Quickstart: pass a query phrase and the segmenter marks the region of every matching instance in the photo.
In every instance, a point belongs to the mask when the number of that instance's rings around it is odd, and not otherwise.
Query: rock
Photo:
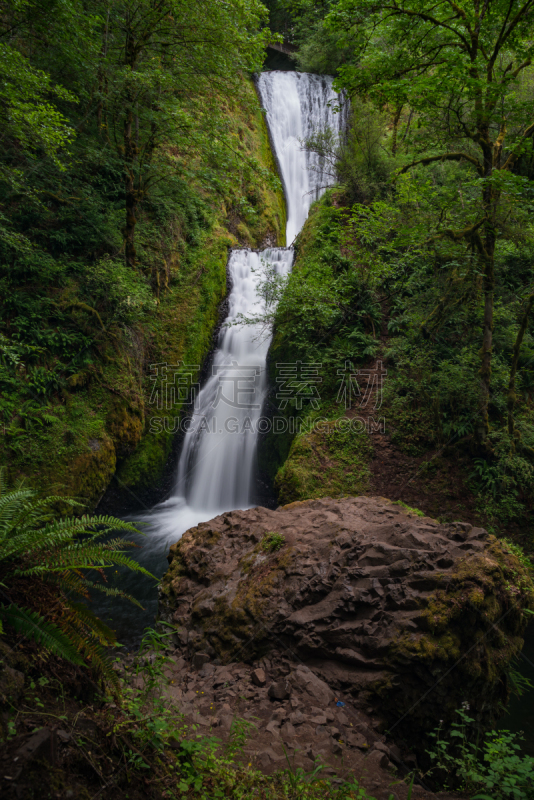
[[[368,744],[366,738],[362,734],[355,732],[349,732],[346,736],[346,740],[348,744],[352,747],[358,748],[364,750],[368,749]]]
[[[400,749],[397,745],[393,744],[389,746],[389,747],[391,755],[396,761],[400,762],[402,759],[402,754]]]
[[[23,691],[24,685],[24,677],[23,673],[0,661],[0,703],[10,703],[16,705]]]
[[[274,735],[279,735],[280,731],[280,723],[276,720],[272,720],[267,724],[266,729],[266,731],[271,733]]]
[[[379,750],[374,749],[367,755],[366,760],[367,763],[381,768],[382,769],[386,769],[389,764],[389,759],[387,755],[383,752]]]
[[[220,715],[220,727],[225,730],[230,730],[233,720],[233,714],[224,713]]]
[[[29,740],[16,751],[15,758],[20,762],[19,766],[23,768],[24,763],[34,759],[45,760],[54,765],[56,761],[56,739],[54,731],[45,727],[33,734]]]
[[[349,721],[347,716],[346,713],[341,710],[336,710],[335,718],[337,719],[338,723],[342,725],[347,726],[349,725]]]
[[[281,735],[284,739],[287,738],[293,738],[297,735],[294,726],[289,722],[285,722],[282,726],[280,731]]]
[[[273,713],[271,718],[276,720],[280,722],[287,718],[287,714],[286,709],[282,707],[281,708],[277,708]]]
[[[276,762],[279,758],[272,749],[268,748],[257,754],[257,760],[260,766],[264,769],[268,768],[272,763]]]
[[[262,687],[266,685],[266,676],[264,670],[260,668],[253,670],[251,677],[253,683],[258,687]]]
[[[210,656],[206,653],[195,653],[192,660],[192,666],[194,670],[199,670],[206,664],[210,661]]]
[[[372,746],[372,750],[380,751],[386,754],[386,755],[389,759],[391,756],[391,752],[389,747],[383,743],[379,741],[375,741]]]
[[[213,682],[213,686],[216,688],[227,684],[230,684],[235,682],[234,676],[226,669],[218,670]]]
[[[289,716],[289,722],[293,725],[300,725],[306,722],[308,718],[300,711],[298,710],[293,712]]]
[[[300,687],[304,687],[306,692],[311,696],[309,697],[320,705],[324,708],[334,701],[334,693],[327,684],[316,675],[308,668],[304,666],[299,667],[292,676],[292,682]]]
[[[334,755],[338,755],[342,753],[343,752],[343,748],[339,741],[338,741],[334,739],[332,742],[331,747],[331,751]]]
[[[245,647],[249,664],[259,657],[273,675],[284,663],[277,653],[290,646],[293,660],[302,662],[285,681],[279,679],[268,690],[272,700],[288,698],[291,684],[307,705],[330,710],[336,692],[355,699],[383,729],[395,724],[396,734],[420,753],[430,744],[425,736],[440,718],[448,726],[463,701],[469,701],[472,716],[481,727],[493,726],[507,695],[507,667],[521,648],[526,618],[521,609],[534,604],[534,586],[524,567],[503,542],[466,523],[439,524],[380,497],[308,500],[276,509],[256,508],[225,513],[186,532],[169,554],[170,566],[161,584],[160,617],[170,623],[178,610],[181,630],[187,631],[188,647],[194,652],[193,665],[203,664],[212,651],[223,663]],[[284,547],[259,559],[261,537],[272,530],[285,536]],[[439,691],[432,691],[439,674]]]
[[[314,762],[323,760],[326,754],[325,749],[319,749],[316,745],[312,745],[307,749],[306,755]]]
[[[268,690],[268,696],[273,699],[278,700],[284,700],[288,698],[291,691],[291,687],[288,681],[284,680],[282,680],[272,683]]]

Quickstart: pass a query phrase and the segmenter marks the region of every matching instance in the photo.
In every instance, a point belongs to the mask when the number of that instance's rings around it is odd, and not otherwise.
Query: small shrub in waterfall
[[[281,549],[285,543],[285,539],[284,535],[273,531],[265,534],[262,540],[261,545],[263,551],[268,552],[273,552],[277,551]]]

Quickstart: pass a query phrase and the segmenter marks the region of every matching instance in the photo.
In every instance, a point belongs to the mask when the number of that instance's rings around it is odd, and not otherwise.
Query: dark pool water
[[[128,650],[133,650],[139,647],[145,628],[153,625],[157,614],[158,600],[157,581],[124,568],[118,567],[107,572],[108,586],[119,588],[134,598],[141,604],[142,609],[128,601],[106,596],[98,592],[92,592],[90,608],[95,613],[115,631],[119,642]],[[171,543],[152,532],[147,525],[144,529],[144,535],[134,536],[128,535],[128,539],[135,540],[139,547],[129,551],[128,555],[150,572],[158,579],[162,577],[168,566],[166,557]],[[176,541],[180,538],[177,534]]]

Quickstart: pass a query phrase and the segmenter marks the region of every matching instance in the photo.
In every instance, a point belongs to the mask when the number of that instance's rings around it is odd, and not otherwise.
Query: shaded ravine
[[[135,519],[143,523],[146,536],[138,538],[142,548],[137,554],[137,560],[159,577],[165,572],[168,547],[188,529],[225,511],[253,506],[258,503],[256,462],[258,435],[262,430],[262,409],[268,388],[266,362],[271,335],[257,327],[233,325],[240,317],[261,313],[264,303],[258,291],[265,269],[283,276],[290,271],[293,260],[293,241],[304,225],[311,205],[332,181],[319,157],[303,149],[302,142],[312,134],[328,127],[338,136],[344,125],[344,114],[336,112],[340,97],[332,90],[332,78],[304,73],[275,71],[261,74],[257,82],[285,192],[287,209],[286,248],[268,248],[260,252],[246,249],[231,251],[228,267],[231,288],[228,300],[228,314],[220,332],[207,379],[198,394],[180,452],[175,485],[168,498],[145,515],[136,515]],[[117,572],[115,576],[120,585],[143,604],[144,612],[125,603],[96,601],[93,607],[117,632],[120,642],[135,647],[145,626],[153,622],[157,608],[157,593],[153,583],[134,575]]]

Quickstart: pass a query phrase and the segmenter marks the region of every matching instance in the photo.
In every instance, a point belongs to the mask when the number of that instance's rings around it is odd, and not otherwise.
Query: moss
[[[94,507],[106,489],[115,471],[116,461],[115,449],[112,440],[105,434],[101,439],[89,440],[87,452],[81,454],[71,462],[69,480],[65,487],[67,495],[75,495],[89,507]]]
[[[394,502],[394,504],[399,506],[406,510],[408,515],[415,516],[424,517],[426,516],[424,512],[418,509],[410,507],[404,502],[399,500]]]
[[[279,180],[276,188],[272,188],[263,180],[261,187],[257,192],[255,214],[249,219],[231,223],[232,213],[228,211],[230,224],[218,215],[212,229],[205,234],[191,258],[190,273],[193,279],[173,282],[161,297],[157,313],[152,325],[154,333],[151,363],[186,364],[196,366],[193,372],[193,381],[197,380],[201,367],[213,344],[213,331],[217,325],[219,305],[225,296],[227,283],[226,268],[229,248],[239,243],[232,230],[250,247],[258,247],[270,234],[279,245],[285,242],[285,202]],[[182,405],[178,402],[172,410],[159,409],[147,402],[144,436],[137,450],[120,465],[117,475],[121,483],[133,491],[156,484],[160,481],[170,454]],[[245,82],[241,105],[228,106],[228,113],[238,131],[246,155],[256,158],[260,166],[276,175],[275,163],[270,148],[265,120],[251,82]],[[148,402],[153,387],[153,383],[146,375],[144,391]]]
[[[257,544],[254,549],[240,560],[239,565],[243,577],[239,582],[235,595],[230,601],[224,595],[215,598],[212,609],[202,607],[200,597],[193,611],[192,619],[202,632],[202,644],[208,644],[215,649],[220,657],[225,660],[235,653],[236,647],[242,647],[243,643],[247,642],[247,658],[258,657],[265,653],[267,646],[267,634],[263,628],[275,611],[270,601],[281,572],[287,568],[293,557],[292,549],[287,547],[281,552],[266,557],[260,552],[260,548]],[[181,578],[167,574],[163,582],[167,587]]]
[[[527,619],[524,609],[532,609],[534,602],[534,585],[526,567],[519,558],[494,537],[490,537],[489,547],[484,554],[470,554],[458,560],[443,586],[421,600],[421,609],[417,619],[419,630],[415,632],[400,628],[398,637],[390,647],[389,658],[394,671],[403,671],[405,676],[401,697],[396,687],[379,693],[387,719],[390,707],[395,705],[397,716],[406,711],[406,728],[418,737],[428,728],[427,719],[418,716],[416,697],[421,691],[420,678],[428,675],[428,684],[434,688],[440,683],[440,696],[435,701],[440,718],[451,720],[462,701],[468,699],[477,709],[478,719],[484,719],[486,725],[492,725],[509,696],[508,673],[511,663],[521,650]]]
[[[292,443],[287,459],[276,475],[275,486],[278,490],[280,503],[285,505],[296,501],[321,497],[335,497],[362,494],[368,489],[370,473],[369,464],[373,453],[373,449],[369,435],[365,432],[354,430],[349,426],[338,427],[338,420],[333,420],[328,423],[314,428],[308,433],[299,434]]]
[[[237,226],[237,233],[241,242],[246,245],[252,248],[255,244],[254,239],[250,231],[244,223],[240,223]]]
[[[106,426],[113,441],[118,459],[128,455],[134,451],[141,441],[143,430],[143,420],[139,413],[133,410],[126,402],[121,399],[117,399],[112,405],[106,421]]]

